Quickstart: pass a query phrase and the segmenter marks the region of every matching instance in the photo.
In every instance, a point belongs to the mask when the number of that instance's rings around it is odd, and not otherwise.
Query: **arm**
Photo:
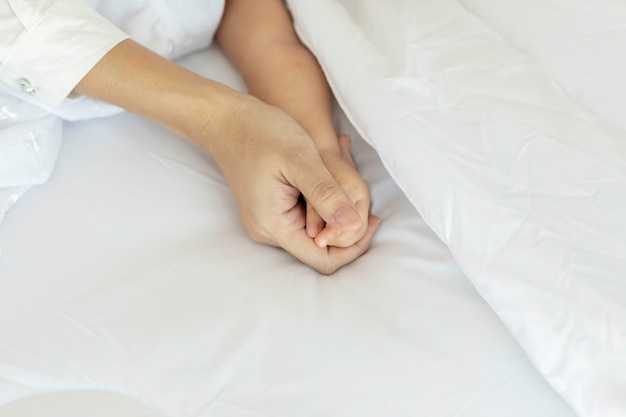
[[[377,224],[374,220],[364,237],[355,244],[345,248],[318,248],[305,232],[303,214],[297,199],[300,192],[313,203],[326,222],[341,230],[350,231],[361,227],[360,220],[351,201],[326,169],[310,137],[285,113],[250,96],[239,93],[219,83],[203,78],[155,54],[131,40],[126,40],[114,47],[78,84],[75,91],[125,108],[155,121],[176,132],[212,153],[229,183],[237,201],[244,224],[253,239],[262,243],[283,247],[302,261],[323,273],[330,273],[361,255],[368,247]]]
[[[342,157],[338,140],[332,121],[332,105],[330,89],[316,59],[300,42],[294,30],[290,17],[283,0],[227,0],[223,19],[217,33],[217,38],[227,55],[241,73],[250,93],[267,103],[281,108],[294,118],[312,138],[330,172],[352,199],[356,206],[362,221],[362,226],[354,232],[343,233],[330,227],[323,229],[325,223],[315,210],[307,209],[307,234],[315,239],[318,246],[348,246],[359,240],[366,232],[370,205],[368,188],[354,167]]]
[[[223,139],[221,130],[229,123],[229,116],[237,112],[239,107],[245,100],[245,96],[219,83],[204,78],[173,63],[131,40],[127,40],[122,42],[103,57],[75,87],[73,92],[114,104],[157,122],[212,153],[216,152],[215,146],[219,140]]]
[[[282,0],[226,0],[224,15],[217,32],[217,39],[225,52],[241,74],[250,93],[265,102],[287,111],[305,130],[311,137],[320,151],[328,150],[338,152],[337,136],[332,123],[330,91],[324,76],[316,60],[300,42],[294,31],[291,19]]]

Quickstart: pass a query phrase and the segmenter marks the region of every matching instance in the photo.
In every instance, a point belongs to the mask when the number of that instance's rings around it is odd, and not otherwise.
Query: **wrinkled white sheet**
[[[626,29],[626,3],[620,0],[602,0],[591,2],[583,0],[557,1],[531,0],[461,0],[462,4],[516,48],[542,67],[570,98],[596,115],[604,122],[624,132],[626,128],[626,120],[623,109],[626,102],[626,84],[623,79],[626,68]]]
[[[30,103],[24,101],[25,97],[14,97],[12,89],[0,84],[0,233],[4,215],[31,186],[45,183],[53,171],[63,136],[62,120],[80,120],[107,116],[120,112],[119,108],[83,97],[65,100],[59,107],[48,107],[32,99]],[[151,2],[146,0],[139,0],[131,2],[117,1],[86,0],[86,3],[138,42],[165,57],[176,59],[189,53],[209,46],[221,18],[224,4],[223,0],[187,0],[183,3],[174,1]]]
[[[614,417],[626,415],[626,217],[626,139],[623,128],[626,51],[626,12],[623,2],[447,0],[364,2],[353,0],[289,0],[300,34],[320,60],[344,109],[365,138],[376,148],[388,170],[430,226],[448,246],[471,281],[519,341],[539,370],[582,417]]]
[[[447,417],[573,417],[573,412],[539,375],[508,332],[459,269],[443,243],[426,226],[380,164],[375,152],[363,143],[344,122],[340,130],[353,134],[356,159],[372,190],[373,210],[384,220],[369,253],[331,277],[320,276],[282,251],[252,243],[242,228],[232,196],[214,161],[205,153],[154,124],[127,113],[109,118],[67,124],[57,167],[48,183],[27,193],[7,215],[3,239],[4,252],[0,259],[0,417],[197,417],[306,416],[413,417],[417,415]],[[184,64],[241,89],[241,83],[216,47],[186,59]]]
[[[49,114],[43,110],[6,95],[0,91],[0,229],[5,213],[32,185],[44,183],[49,177],[54,167],[61,143],[62,129],[62,122],[58,117]]]

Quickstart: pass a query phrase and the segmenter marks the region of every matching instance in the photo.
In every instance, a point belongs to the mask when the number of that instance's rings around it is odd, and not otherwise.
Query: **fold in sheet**
[[[552,3],[551,12],[562,6],[568,12],[538,26],[512,24],[516,44],[493,29],[506,27],[511,19],[537,11],[540,2],[505,2],[498,6],[499,15],[487,12],[492,1],[458,1],[452,0],[364,2],[348,0],[288,1],[301,37],[319,59],[345,112],[380,155],[387,169],[437,235],[444,240],[473,284],[505,323],[543,375],[582,417],[621,417],[626,409],[626,222],[622,212],[626,204],[626,139],[607,119],[600,118],[602,111],[565,94],[549,61],[545,66],[540,53],[530,55],[517,47],[526,35],[536,45],[550,35],[550,29],[571,34],[559,40],[559,47],[570,57],[591,41],[612,44],[626,36],[626,14],[614,13],[612,29],[599,34],[571,24],[587,18],[587,8],[563,1]],[[604,102],[609,107],[625,97],[619,93],[626,84],[622,76]],[[613,69],[605,61],[588,74],[600,79]],[[493,18],[489,26],[465,7],[465,3]],[[605,1],[598,5],[604,14],[620,11]],[[575,92],[574,78],[562,82]],[[623,54],[618,59],[618,67],[626,64]]]

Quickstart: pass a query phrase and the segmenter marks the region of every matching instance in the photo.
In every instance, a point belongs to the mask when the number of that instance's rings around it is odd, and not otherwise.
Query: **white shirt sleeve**
[[[81,0],[0,0],[0,82],[13,91],[13,95],[40,103],[45,107],[53,107],[59,105],[93,66],[112,48],[128,36]]]

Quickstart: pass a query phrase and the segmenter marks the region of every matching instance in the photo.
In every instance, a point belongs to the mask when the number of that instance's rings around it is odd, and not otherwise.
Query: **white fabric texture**
[[[374,151],[338,116],[338,131],[351,134],[356,161],[372,192],[373,211],[383,219],[369,253],[329,277],[319,275],[282,250],[252,243],[242,226],[234,198],[214,160],[207,153],[161,127],[132,114],[124,113],[108,118],[67,124],[55,174],[48,183],[29,192],[7,216],[0,265],[0,417],[347,417],[460,417],[575,417],[572,411],[538,374],[509,333],[462,274],[444,245],[427,227],[385,171]],[[184,65],[241,90],[242,83],[217,46],[183,59]]]
[[[46,181],[52,172],[61,143],[62,123],[53,110],[71,91],[78,82],[108,50],[127,36],[81,1],[35,0],[2,0],[0,4],[0,228],[5,214],[18,198],[32,186]]]
[[[11,92],[24,99],[30,96],[37,102],[53,107],[59,105],[70,93],[83,76],[115,45],[128,36],[97,13],[81,0],[2,0],[0,6],[0,82],[9,87]],[[22,82],[27,82],[33,90],[24,90]]]
[[[40,184],[47,180],[53,169],[61,143],[62,127],[61,120],[45,111],[9,95],[4,96],[0,96],[3,100],[0,106],[0,227],[6,212],[17,200],[24,193],[34,184]]]
[[[546,21],[523,17],[543,15],[545,2],[507,2],[454,0],[366,2],[348,0],[289,1],[300,34],[321,61],[337,97],[355,125],[379,153],[388,170],[429,225],[448,246],[471,281],[519,341],[542,374],[583,417],[617,417],[626,414],[626,222],[622,212],[626,204],[626,139],[610,118],[624,108],[625,77],[603,77],[626,64],[624,52],[612,57],[610,51],[626,37],[626,17],[621,3],[608,1],[593,4],[593,23],[578,25],[588,19],[591,5],[582,8],[581,2],[552,1]],[[581,67],[559,64],[559,58],[581,56]],[[517,48],[529,37],[529,54]],[[583,83],[568,75],[576,73],[582,67]],[[592,55],[591,45],[609,45]],[[482,20],[469,10],[481,11]]]
[[[374,211],[384,219],[371,251],[330,279],[321,278],[280,250],[252,244],[242,230],[229,190],[210,157],[153,124],[127,114],[70,125],[63,135],[73,146],[61,150],[58,176],[23,199],[19,209],[8,214],[4,254],[0,258],[0,416],[40,415],[74,394],[93,407],[108,400],[101,392],[114,392],[129,400],[110,404],[118,415],[208,416],[358,416],[572,417],[572,412],[546,383],[552,385],[580,417],[622,417],[626,409],[626,222],[621,214],[626,204],[626,143],[620,114],[626,83],[613,73],[623,67],[624,14],[618,1],[601,0],[592,6],[580,1],[400,0],[369,2],[354,0],[289,0],[298,31],[320,61],[344,110],[428,225],[448,247],[475,288],[515,337],[511,338],[435,238],[376,164],[366,146],[356,155],[372,188]],[[61,136],[32,140],[57,129],[46,112],[34,108],[23,116],[1,102],[0,115],[25,140],[5,146],[25,156],[30,148],[56,154]],[[65,115],[78,119],[117,110],[68,100]],[[15,184],[1,200],[12,202],[34,182],[45,180],[44,169]],[[142,23],[151,24],[157,2],[144,2]],[[23,159],[25,163],[51,171],[50,158]],[[205,70],[221,60],[213,48],[210,62],[189,60]],[[515,343],[519,343],[545,380],[530,365]],[[168,40],[154,43],[168,52]],[[110,2],[94,2],[94,7],[110,7]],[[120,18],[120,26],[134,22]]]
[[[170,59],[178,58],[192,51],[207,47],[211,42],[223,12],[224,0],[170,1],[149,1],[49,0],[1,0],[0,5],[0,227],[4,216],[17,199],[33,185],[44,183],[52,172],[62,140],[62,120],[80,120],[111,115],[121,111],[117,107],[83,97],[67,98],[71,91],[87,72],[115,45],[129,36],[141,44]]]
[[[584,0],[560,1],[526,0],[463,0],[462,4],[514,46],[539,64],[571,98],[598,116],[600,120],[626,131],[626,119],[623,115],[623,108],[626,95],[626,85],[623,81],[623,75],[626,71],[626,32],[623,28],[626,11],[626,3],[619,0],[604,0],[589,2]]]

